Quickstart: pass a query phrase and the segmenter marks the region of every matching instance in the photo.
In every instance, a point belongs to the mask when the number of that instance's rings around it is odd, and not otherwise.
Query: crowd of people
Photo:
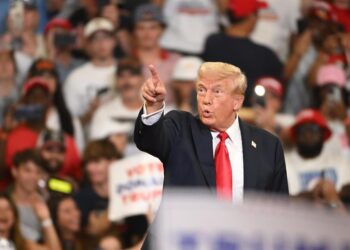
[[[344,213],[350,212],[350,0],[267,0],[263,2],[255,0],[19,0],[1,0],[0,5],[0,108],[0,239],[5,239],[18,250],[38,249],[67,250],[91,249],[110,250],[139,248],[150,221],[150,214],[129,217],[115,223],[108,220],[109,188],[108,170],[111,163],[140,152],[133,141],[134,124],[143,103],[140,92],[144,81],[150,76],[148,65],[154,65],[167,89],[166,111],[180,110],[196,114],[196,88],[197,72],[203,61],[225,62],[238,66],[247,76],[248,84],[243,108],[239,113],[240,118],[279,137],[284,147],[290,195],[298,199],[310,200]]]

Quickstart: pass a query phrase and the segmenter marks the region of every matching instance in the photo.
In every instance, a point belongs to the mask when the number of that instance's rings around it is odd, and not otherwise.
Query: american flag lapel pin
[[[251,145],[255,148],[257,147],[256,143],[254,142],[256,141],[251,141]]]

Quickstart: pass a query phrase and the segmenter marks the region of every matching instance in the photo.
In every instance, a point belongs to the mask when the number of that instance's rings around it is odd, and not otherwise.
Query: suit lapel
[[[247,190],[256,189],[257,181],[257,172],[258,170],[257,165],[257,161],[259,161],[258,151],[257,148],[260,145],[256,145],[256,140],[254,139],[250,129],[248,125],[247,125],[239,119],[240,128],[241,132],[242,140],[243,154],[244,176],[244,189]]]
[[[192,139],[195,146],[196,156],[197,160],[199,161],[199,165],[204,176],[206,183],[214,192],[216,189],[215,171],[213,155],[212,140],[212,136],[209,129],[205,125],[201,123],[197,117],[197,126],[192,126]]]

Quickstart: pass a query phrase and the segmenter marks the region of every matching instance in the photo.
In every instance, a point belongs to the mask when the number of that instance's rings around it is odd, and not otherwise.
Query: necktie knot
[[[220,132],[218,136],[218,138],[219,138],[221,142],[225,142],[225,140],[229,137],[227,133],[224,131],[225,132]]]

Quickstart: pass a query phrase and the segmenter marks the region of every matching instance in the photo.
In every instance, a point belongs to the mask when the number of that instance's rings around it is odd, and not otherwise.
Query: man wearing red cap
[[[48,54],[48,57],[55,62],[55,65],[58,72],[60,82],[63,83],[66,79],[69,74],[75,69],[83,64],[83,60],[76,58],[72,52],[74,47],[76,43],[76,35],[72,33],[72,26],[70,22],[66,19],[58,18],[54,18],[46,25],[45,30],[45,41]]]
[[[330,180],[339,191],[344,184],[350,183],[350,165],[347,161],[347,159],[340,154],[336,154],[325,147],[327,141],[331,136],[332,134],[323,115],[318,110],[308,109],[300,112],[297,116],[295,124],[290,128],[291,136],[296,145],[296,147],[290,151],[285,153],[287,170],[288,182],[290,194],[296,195],[296,194],[313,189],[319,180]]]
[[[267,7],[266,3],[255,0],[230,0],[228,3],[227,12],[230,22],[230,26],[226,29],[225,33],[214,34],[208,37],[203,54],[204,61],[220,61],[232,64],[238,66],[247,75],[248,85],[244,105],[251,106],[250,97],[253,91],[253,87],[256,80],[261,77],[268,75],[278,78],[281,78],[282,70],[282,64],[274,53],[268,48],[257,44],[250,40],[250,35],[254,29],[258,18],[257,13],[259,9]]]

